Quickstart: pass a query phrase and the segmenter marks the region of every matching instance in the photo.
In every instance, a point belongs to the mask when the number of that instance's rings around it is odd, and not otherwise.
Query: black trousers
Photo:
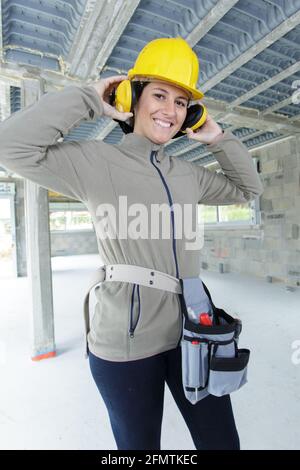
[[[185,397],[182,385],[181,368],[181,346],[145,359],[123,362],[108,361],[97,357],[89,351],[89,362],[92,375],[106,406],[118,450],[160,450],[161,430],[164,400],[164,388],[166,382],[183,417],[188,427],[196,449],[201,450],[240,450],[239,438],[234,419],[231,403],[230,396],[217,397],[210,395],[193,405]]]

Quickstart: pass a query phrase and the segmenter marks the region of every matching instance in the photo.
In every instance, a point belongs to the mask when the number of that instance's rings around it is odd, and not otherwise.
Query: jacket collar
[[[119,144],[122,150],[132,153],[146,161],[150,163],[150,156],[152,151],[157,151],[156,159],[160,163],[167,159],[164,150],[164,144],[157,144],[155,143],[145,136],[140,135],[135,133],[129,133],[123,135],[121,142]]]

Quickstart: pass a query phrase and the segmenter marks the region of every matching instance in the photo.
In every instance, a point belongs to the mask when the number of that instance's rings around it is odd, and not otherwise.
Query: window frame
[[[222,205],[211,205],[207,204],[208,207],[216,207],[217,218],[217,222],[204,222],[204,229],[211,229],[215,230],[228,228],[231,229],[254,228],[261,228],[261,215],[260,196],[258,196],[253,200],[249,202],[251,211],[253,215],[251,220],[243,221],[244,220],[223,222],[219,221],[220,216],[219,212]],[[258,172],[258,163],[259,159],[256,157],[252,157],[253,162],[257,172]],[[218,173],[224,173],[221,168],[219,168],[215,171]]]
[[[85,205],[81,202],[49,202],[49,220],[51,212],[64,212],[69,211],[76,212],[76,211],[80,212],[84,211],[89,213],[89,212]],[[91,228],[82,229],[74,230],[60,230],[50,229],[50,234],[62,234],[89,233],[94,232],[94,227],[92,222]]]

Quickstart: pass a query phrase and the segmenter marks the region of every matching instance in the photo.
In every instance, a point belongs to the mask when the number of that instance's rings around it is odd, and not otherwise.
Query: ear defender
[[[197,103],[197,104],[192,105],[187,108],[187,115],[185,120],[180,131],[176,134],[175,134],[173,138],[176,138],[182,136],[186,134],[186,128],[190,128],[194,131],[195,131],[205,124],[203,123],[205,123],[207,116],[207,111],[206,107],[202,104]]]
[[[120,112],[133,112],[133,109],[141,93],[145,83],[139,82],[133,82],[129,80],[123,80],[117,87],[115,91],[114,89],[111,95],[110,104],[114,106]]]
[[[124,80],[112,91],[109,97],[109,104],[113,106],[120,112],[133,112],[134,107],[138,100],[146,83],[136,81]],[[125,134],[132,133],[134,128],[129,124],[123,121],[112,119],[117,122]]]
[[[129,80],[123,80],[118,86],[116,90],[115,97],[115,105],[116,109],[120,112],[131,112],[133,100],[133,88],[132,88]]]
[[[143,89],[147,82],[124,80],[117,86],[116,90],[113,90],[110,96],[109,101],[110,105],[114,106],[120,112],[133,112],[134,107],[138,100],[141,94]],[[182,127],[172,139],[182,136],[186,134],[185,128],[190,128],[195,131],[205,124],[207,116],[207,111],[204,105],[200,103],[189,106],[187,109],[187,115]],[[118,122],[124,133],[128,133],[133,132],[133,127],[126,122],[113,119]]]

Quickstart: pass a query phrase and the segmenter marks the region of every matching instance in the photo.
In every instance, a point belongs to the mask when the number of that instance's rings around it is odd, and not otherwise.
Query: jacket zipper
[[[173,203],[172,197],[169,189],[164,177],[163,176],[160,169],[156,166],[153,160],[154,156],[157,163],[156,154],[157,156],[157,151],[152,151],[150,156],[150,160],[153,165],[157,170],[163,183],[167,193],[169,203],[171,210],[172,233],[173,241],[172,248],[173,246],[173,253],[175,262],[176,272],[176,277],[179,278],[179,274],[177,257],[176,248],[176,240],[174,236],[175,232],[174,212],[172,207]]]
[[[172,246],[175,263],[176,271],[176,277],[179,278],[179,274],[177,257],[176,248],[175,230],[174,213],[172,207],[173,203],[171,194],[167,184],[159,168],[155,164],[153,160],[154,156],[157,163],[156,154],[157,156],[157,151],[152,151],[150,155],[150,160],[151,162],[158,172],[165,188],[167,193],[169,203],[171,210],[172,235],[173,241]],[[131,300],[130,313],[130,319],[129,334],[130,338],[134,338],[134,333],[140,318],[140,300],[139,285],[134,284],[132,292]],[[138,317],[134,326],[133,324],[133,311],[135,291],[136,286],[137,287],[138,297]]]
[[[140,318],[140,298],[139,285],[134,284],[133,287],[131,299],[130,322],[129,330],[129,334],[130,338],[134,338],[134,333]],[[134,305],[135,289],[137,286],[138,298],[138,316],[135,325],[133,325],[133,309]]]

